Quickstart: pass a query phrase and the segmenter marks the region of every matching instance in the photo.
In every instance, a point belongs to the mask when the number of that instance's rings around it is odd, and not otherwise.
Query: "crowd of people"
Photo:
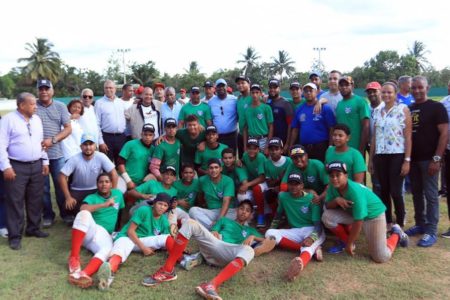
[[[161,83],[135,89],[131,84],[123,84],[121,98],[117,96],[115,83],[109,79],[104,82],[104,96],[94,102],[93,90],[87,88],[67,105],[53,99],[54,91],[51,81],[43,79],[37,81],[37,96],[24,92],[17,95],[17,110],[6,114],[0,121],[0,167],[1,173],[0,234],[8,238],[10,249],[20,250],[22,235],[41,238],[50,236],[43,229],[55,224],[56,214],[52,207],[51,178],[59,214],[63,222],[72,228],[69,262],[69,283],[86,289],[94,284],[93,275],[97,273],[99,289],[106,290],[111,285],[119,268],[133,251],[140,251],[144,256],[153,255],[158,250],[167,250],[169,254],[164,266],[142,280],[144,286],[152,286],[177,279],[175,268],[177,264],[189,271],[203,261],[223,268],[213,279],[196,287],[196,292],[206,299],[221,299],[217,288],[257,257],[278,247],[298,253],[286,271],[286,278],[293,281],[312,259],[323,261],[322,245],[327,237],[335,236],[336,243],[326,251],[331,254],[343,252],[354,255],[360,231],[364,231],[370,256],[375,262],[382,263],[390,259],[397,245],[408,246],[408,236],[420,235],[417,246],[432,247],[438,239],[439,205],[439,173],[444,174],[442,182],[450,186],[450,145],[448,141],[450,106],[450,95],[440,102],[427,99],[429,84],[424,76],[402,76],[396,81],[368,83],[365,90],[368,100],[353,93],[353,78],[334,70],[329,73],[327,90],[322,90],[321,73],[311,72],[308,83],[291,82],[289,88],[292,100],[280,96],[280,80],[268,80],[268,92],[245,76],[235,78],[239,96],[235,96],[224,79],[180,90],[180,98],[176,99],[176,90]],[[410,184],[414,206],[414,225],[406,229],[405,177]],[[83,246],[95,255],[85,267],[80,265],[80,251]],[[192,238],[199,244],[199,253],[186,253],[186,246]],[[370,175],[372,189],[365,187]],[[450,230],[441,237],[450,238]]]

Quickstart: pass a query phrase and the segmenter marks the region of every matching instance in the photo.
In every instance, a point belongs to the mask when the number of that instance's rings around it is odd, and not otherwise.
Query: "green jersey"
[[[189,115],[196,115],[199,119],[199,124],[206,128],[207,124],[206,121],[210,121],[212,118],[210,106],[203,102],[201,102],[196,105],[194,105],[190,102],[186,103],[188,104],[183,105],[180,111],[178,119],[179,120],[185,121],[186,117]]]
[[[289,167],[292,163],[292,162],[291,158],[285,156],[281,156],[280,160],[276,162],[272,161],[270,158],[265,160],[264,166],[265,174],[266,178],[276,180],[281,180],[284,175]]]
[[[298,107],[307,102],[306,101],[306,100],[302,98],[300,102],[296,103],[294,103],[293,99],[288,99],[288,101],[291,105],[293,109],[294,113],[295,116],[295,113]]]
[[[170,227],[169,222],[166,215],[164,214],[157,218],[154,217],[152,209],[152,206],[142,206],[136,210],[128,223],[124,226],[115,239],[116,240],[119,238],[128,236],[127,232],[129,228],[131,223],[137,224],[136,233],[139,238],[154,236],[170,233]]]
[[[336,111],[336,117],[337,123],[341,123],[347,125],[350,129],[351,134],[350,139],[348,145],[358,150],[360,146],[361,127],[361,120],[370,118],[370,110],[367,101],[363,98],[354,94],[350,99],[343,99],[337,104]]]
[[[242,134],[244,127],[243,123],[244,121],[244,113],[245,111],[248,107],[252,100],[251,96],[250,95],[245,97],[239,96],[237,103],[238,122],[239,126],[239,132],[241,132]]]
[[[173,166],[176,170],[177,177],[179,173],[180,157],[180,141],[177,139],[175,139],[175,143],[171,144],[166,141],[162,141],[154,150],[153,158],[161,159],[160,169],[163,170],[167,166]]]
[[[364,220],[368,220],[373,219],[377,217],[381,214],[385,212],[386,208],[378,196],[365,186],[359,183],[354,182],[349,179],[347,189],[344,195],[340,194],[337,189],[330,185],[327,191],[326,202],[329,202],[333,200],[338,197],[342,197],[347,200],[354,202],[351,207],[347,209],[351,213],[355,221]]]
[[[273,123],[273,117],[272,110],[270,106],[264,103],[260,103],[258,106],[254,106],[251,104],[248,105],[247,109],[245,109],[244,114],[243,127],[247,126],[248,130],[248,136],[259,136],[268,135],[269,131],[269,124]]]
[[[233,181],[235,186],[235,190],[239,190],[238,189],[243,182],[248,180],[248,176],[247,172],[245,168],[235,166],[232,171],[228,169],[224,166],[222,170],[222,174],[227,176],[231,178]]]
[[[277,213],[280,214],[285,213],[289,224],[293,228],[299,228],[313,226],[315,222],[320,222],[321,218],[321,208],[319,205],[312,203],[313,195],[308,193],[304,193],[304,195],[300,197],[296,198],[292,197],[289,192],[280,192],[278,198],[278,206]]]
[[[367,170],[365,162],[363,157],[359,151],[351,147],[349,147],[347,151],[343,152],[336,152],[335,147],[336,146],[332,146],[327,149],[325,159],[325,164],[329,163],[333,161],[341,161],[345,163],[347,167],[348,177],[349,179],[354,180],[353,176],[357,173],[364,172]]]
[[[219,143],[215,149],[208,148],[207,144],[204,151],[197,151],[195,154],[195,163],[196,165],[200,165],[200,168],[205,171],[208,169],[208,161],[213,158],[217,158],[217,159],[221,160],[222,156],[222,151],[227,148],[229,146]]]
[[[187,129],[183,128],[184,129],[178,129],[176,134],[176,138],[180,140],[181,146],[181,162],[184,163],[188,162],[194,164],[195,154],[197,150],[197,146],[202,142],[205,141],[205,131],[201,131],[197,137],[193,139],[191,137]]]
[[[282,183],[287,183],[288,177],[291,173],[297,172],[301,173],[303,178],[304,188],[313,190],[319,195],[324,191],[327,184],[328,184],[329,180],[324,164],[320,161],[315,159],[308,159],[308,165],[305,170],[302,170],[293,164],[289,166],[282,180]]]
[[[138,185],[141,184],[144,178],[148,173],[148,169],[149,163],[153,154],[155,147],[153,146],[148,147],[142,143],[141,139],[136,139],[127,142],[121,150],[119,155],[126,160],[125,167],[126,171],[129,175],[133,182]]]
[[[165,188],[161,182],[154,180],[150,180],[146,182],[145,182],[137,187],[136,186],[136,191],[137,191],[142,194],[148,194],[155,195],[155,196],[159,193],[165,193],[172,197],[176,197],[177,196],[177,192],[176,187],[172,186],[168,189]],[[136,202],[139,202],[143,200],[144,199],[141,199]]]
[[[181,181],[183,180],[178,180],[174,182],[173,186],[177,191],[177,196],[176,194],[177,199],[184,199],[188,202],[190,207],[194,206],[197,195],[200,190],[199,182],[200,181],[196,178],[195,177],[190,185],[186,185]],[[182,206],[177,206],[179,207],[184,210],[185,210]]]
[[[231,197],[229,208],[235,207],[234,199],[235,193],[234,183],[233,183],[232,179],[222,174],[219,183],[215,183],[211,180],[209,175],[206,175],[199,178],[200,185],[200,189],[204,194],[206,205],[208,209],[218,209],[222,208],[223,198],[226,197]]]
[[[243,164],[245,167],[249,176],[249,181],[251,181],[258,177],[260,175],[265,174],[264,166],[266,159],[266,158],[262,153],[258,153],[255,159],[252,160],[248,155],[248,153],[244,153],[243,156],[242,160]]]
[[[93,218],[96,224],[101,226],[107,230],[111,234],[115,229],[118,217],[119,210],[125,207],[123,195],[120,191],[116,189],[111,189],[111,197],[105,198],[96,192],[96,193],[88,195],[83,201],[83,204],[93,205],[102,204],[106,202],[109,198],[113,197],[115,202],[113,206],[98,209],[92,213]]]
[[[222,216],[215,224],[211,229],[211,231],[215,231],[221,234],[222,240],[225,242],[235,244],[242,244],[246,238],[252,235],[256,237],[262,238],[263,237],[256,229],[246,225],[242,225],[235,221]]]

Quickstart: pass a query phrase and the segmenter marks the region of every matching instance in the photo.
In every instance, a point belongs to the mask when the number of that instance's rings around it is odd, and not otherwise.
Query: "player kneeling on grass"
[[[111,234],[116,226],[119,210],[124,207],[124,202],[122,194],[118,189],[112,189],[112,181],[111,176],[107,173],[101,173],[97,179],[97,192],[86,197],[83,201],[79,212],[74,220],[72,232],[72,248],[68,263],[69,265],[69,282],[82,288],[86,288],[92,285],[93,281],[91,277],[99,268],[103,262],[107,259],[113,245]],[[86,267],[81,272],[80,267],[80,250],[82,245],[95,254]]]
[[[408,246],[408,236],[404,233],[399,225],[395,224],[392,228],[390,237],[386,239],[386,225],[385,212],[386,208],[380,199],[373,192],[363,185],[348,179],[346,164],[338,160],[328,163],[327,168],[330,183],[327,192],[326,200],[325,204],[327,209],[323,212],[322,219],[324,225],[334,233],[341,241],[339,247],[341,252],[345,247],[345,251],[352,256],[355,254],[355,242],[363,228],[366,237],[370,257],[377,263],[383,263],[388,261],[391,257],[398,243],[402,246]],[[350,225],[350,229],[344,225]],[[340,251],[333,251],[335,253]]]
[[[251,219],[253,210],[252,203],[248,200],[244,200],[239,204],[236,215],[236,221],[231,220],[223,217],[214,225],[211,232],[195,220],[191,219],[184,223],[179,232],[174,244],[173,249],[169,251],[169,256],[164,265],[157,272],[150,276],[144,278],[143,285],[148,286],[154,286],[160,283],[177,279],[175,271],[175,265],[177,261],[183,254],[183,252],[191,238],[196,240],[199,246],[200,252],[208,264],[219,266],[225,266],[217,276],[207,283],[203,283],[196,287],[196,292],[207,299],[222,299],[217,292],[218,287],[224,282],[232,277],[253,259],[254,255],[254,251],[251,245],[255,242],[264,241],[263,237],[254,229],[244,224]]]
[[[320,246],[325,240],[325,237],[320,220],[321,209],[320,206],[312,202],[314,195],[303,192],[303,179],[301,173],[291,173],[288,178],[288,192],[283,192],[279,193],[277,214],[272,222],[271,227],[265,234],[266,238],[274,239],[279,247],[300,252],[300,256],[293,259],[286,274],[287,279],[291,281],[296,278],[308,263],[315,253],[317,260],[322,261],[322,254]],[[281,217],[284,213],[291,229],[276,229],[279,225]],[[254,250],[258,254],[272,250],[269,248],[260,251],[258,247]]]
[[[165,213],[168,210],[172,197],[165,193],[158,193],[153,202],[153,206],[142,206],[135,211],[129,222],[125,225],[117,236],[114,242],[109,262],[104,262],[101,266],[98,273],[99,285],[99,289],[104,290],[108,289],[114,278],[112,274],[117,272],[120,264],[125,262],[132,251],[141,251],[144,256],[154,255],[156,250],[161,248],[172,249],[174,240],[169,233],[169,223]]]

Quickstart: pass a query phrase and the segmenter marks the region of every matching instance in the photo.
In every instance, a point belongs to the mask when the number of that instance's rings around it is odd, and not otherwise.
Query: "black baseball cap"
[[[177,123],[175,119],[173,118],[169,118],[167,119],[166,119],[164,123],[164,127],[168,127],[175,126],[176,128],[177,124]]]
[[[292,145],[290,152],[290,156],[302,156],[308,153],[306,152],[305,148],[301,145],[297,144],[293,146]]]
[[[296,89],[300,89],[301,87],[300,83],[296,81],[291,83],[290,82],[290,86],[289,89],[296,88]]]
[[[44,87],[53,88],[52,83],[50,80],[46,79],[39,79],[37,82],[37,88],[39,89],[40,87]]]
[[[288,183],[291,182],[303,183],[303,179],[301,173],[295,172],[290,174],[289,173],[288,179]]]
[[[239,75],[241,76],[236,77],[235,82],[236,83],[240,80],[242,80],[248,82],[249,84],[251,83],[249,78],[243,75]]]
[[[326,169],[328,173],[332,173],[330,172],[335,171],[341,172],[346,174],[347,172],[347,167],[345,163],[341,161],[333,161],[326,165]]]
[[[163,167],[162,173],[171,172],[173,172],[174,175],[176,175],[176,171],[175,167],[174,167],[170,165],[166,166],[164,169]]]
[[[204,85],[203,86],[204,88],[209,87],[214,87],[214,84],[210,81],[205,81]]]
[[[260,91],[262,91],[262,89],[260,85],[258,84],[252,84],[250,90],[255,90],[256,89]]]
[[[191,87],[190,92],[200,92],[200,88],[196,86],[192,86],[194,87]]]
[[[144,124],[142,128],[142,132],[144,132],[149,131],[154,133],[155,131],[155,129],[153,125],[149,123],[145,123],[147,124]]]
[[[278,79],[272,78],[274,79],[270,79],[269,82],[269,87],[271,86],[275,86],[279,87],[280,85],[280,83]]]
[[[248,146],[253,145],[259,147],[259,144],[257,139],[255,138],[250,138],[247,140],[247,144]]]
[[[164,202],[170,205],[172,198],[171,196],[166,193],[158,193],[155,198],[152,202],[153,204],[159,201],[162,202]]]
[[[217,133],[218,131],[217,132],[217,127],[214,125],[208,125],[205,131],[206,135],[207,134],[211,132]]]
[[[274,137],[269,140],[268,145],[269,148],[275,146],[273,147],[278,147],[283,148],[283,142],[280,138],[276,137]]]
[[[207,163],[208,167],[212,164],[218,164],[219,166],[223,165],[221,164],[221,160],[217,158],[212,158],[210,159],[209,159]]]

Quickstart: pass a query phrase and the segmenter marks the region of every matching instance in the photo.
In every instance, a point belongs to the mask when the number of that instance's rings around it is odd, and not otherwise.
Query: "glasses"
[[[30,123],[27,123],[27,127],[29,135],[30,136],[32,136],[31,130],[31,126]]]
[[[224,115],[224,111],[222,106],[220,106],[221,114],[222,115]]]
[[[88,95],[83,95],[83,99],[92,99],[93,97],[94,96]]]
[[[200,92],[198,91],[191,91],[192,94],[200,94]]]

